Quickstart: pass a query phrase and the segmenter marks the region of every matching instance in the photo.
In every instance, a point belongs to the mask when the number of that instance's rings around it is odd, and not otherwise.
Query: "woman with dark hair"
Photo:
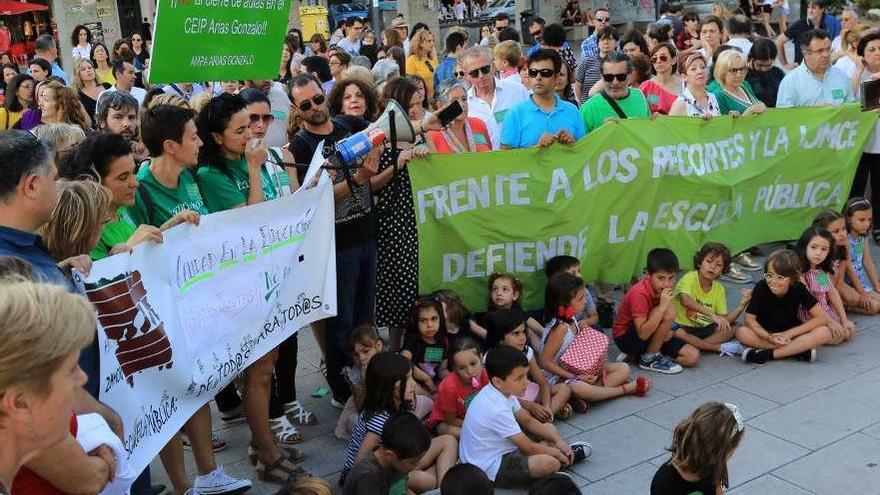
[[[723,43],[724,29],[724,24],[720,17],[709,15],[702,22],[700,28],[700,40],[701,46],[698,51],[703,53],[707,60],[713,60],[713,55],[720,48]]]
[[[34,103],[34,87],[35,83],[32,77],[27,74],[20,74],[13,77],[8,84],[4,106],[0,112],[0,130],[9,130],[20,120],[24,111],[33,107]]]
[[[399,75],[402,77],[406,76],[406,59],[405,52],[403,48],[399,46],[391,46],[387,51],[387,57],[393,59],[398,66],[399,70]]]
[[[291,59],[293,51],[286,41],[285,42],[282,47],[280,63],[278,71],[278,75],[274,80],[280,83],[286,87],[292,78],[291,65]]]
[[[113,50],[110,57],[111,63],[114,63],[121,60],[134,64],[134,57],[131,51],[130,41],[126,38],[120,38],[115,41],[113,45]]]
[[[319,33],[315,33],[310,39],[311,48],[312,48],[313,55],[328,58],[328,51],[326,41],[323,36]]]
[[[72,53],[72,59],[89,59],[91,55],[91,43],[93,39],[91,31],[86,27],[82,25],[77,25],[73,30],[71,35]]]
[[[382,32],[381,39],[383,47],[389,48],[393,46],[398,46],[403,48],[403,42],[398,31],[394,28],[388,28]]]
[[[653,77],[639,86],[640,91],[644,94],[649,105],[652,114],[668,114],[671,108],[681,91],[682,87],[681,79],[678,73],[676,61],[676,49],[669,43],[665,43],[655,46],[651,51],[651,70]]]
[[[748,72],[745,79],[751,86],[757,98],[771,108],[775,108],[779,85],[786,74],[782,69],[774,65],[778,52],[774,41],[760,36],[754,43],[748,55]]]
[[[661,23],[655,23],[650,25],[649,26],[646,33],[647,46],[650,51],[657,45],[670,42],[673,31],[671,24]]]
[[[411,183],[406,165],[412,157],[424,157],[428,153],[425,147],[403,150],[387,148],[380,157],[379,172],[371,181],[373,191],[380,189],[376,206],[377,230],[377,251],[376,322],[377,326],[387,326],[399,330],[405,328],[410,309],[418,293],[418,248],[416,222],[414,214]],[[418,103],[419,90],[413,83],[403,77],[387,81],[382,96],[382,104],[394,99],[403,109],[422,108]],[[416,112],[411,110],[408,115],[411,120],[421,120]]]
[[[332,88],[333,77],[331,73],[328,59],[322,56],[314,55],[316,56],[306,57],[302,62],[302,71],[310,74],[320,81],[322,88],[325,94],[328,94]]]
[[[379,113],[378,98],[373,88],[360,79],[347,78],[337,82],[327,98],[331,116],[338,115],[349,115],[359,117],[371,122],[375,120]]]
[[[329,67],[332,78],[332,80],[324,86],[325,93],[329,93],[336,81],[341,79],[343,71],[347,69],[351,62],[351,56],[346,52],[337,50],[332,53],[329,58]]]
[[[639,54],[648,56],[650,52],[647,41],[640,31],[634,29],[629,29],[621,38],[619,42],[622,51],[631,59]]]
[[[50,77],[52,69],[48,62],[40,58],[34,58],[29,63],[29,70],[30,74],[34,79],[34,81],[38,83],[44,81]]]
[[[71,88],[65,86],[60,82],[52,80],[40,86],[39,109],[29,109],[14,127],[23,130],[30,130],[41,124],[58,123],[66,123],[75,125],[87,133],[91,130],[91,122],[76,92]]]
[[[289,194],[289,181],[274,181],[280,175],[286,176],[285,172],[272,176],[266,166],[268,154],[264,139],[253,142],[250,128],[251,114],[243,97],[224,93],[210,100],[196,118],[199,137],[204,143],[199,152],[200,165],[197,172],[197,180],[207,208],[212,213],[259,203],[280,197],[286,187]],[[302,458],[302,453],[290,445],[303,437],[274,437],[269,421],[269,407],[272,377],[277,353],[274,349],[245,370],[245,385],[244,402],[246,415],[252,434],[249,452],[261,480],[285,484],[309,476],[306,472],[295,466],[294,462]],[[275,443],[276,439],[284,446],[284,451]]]
[[[675,45],[678,50],[681,51],[683,56],[687,56],[694,50],[700,47],[699,35],[700,21],[698,13],[694,11],[689,11],[684,13],[683,18],[684,29],[675,36]]]
[[[110,51],[103,43],[97,42],[92,45],[91,54],[90,58],[92,62],[98,77],[101,81],[115,86],[115,78],[110,60]]]
[[[131,49],[134,59],[134,65],[136,72],[140,73],[148,68],[151,55],[144,42],[144,38],[140,32],[133,32],[131,35]],[[138,87],[143,87],[142,85]]]
[[[2,71],[2,78],[0,78],[0,106],[5,102],[6,91],[11,80],[20,73],[20,71],[17,65],[9,63],[0,65],[0,71]]]

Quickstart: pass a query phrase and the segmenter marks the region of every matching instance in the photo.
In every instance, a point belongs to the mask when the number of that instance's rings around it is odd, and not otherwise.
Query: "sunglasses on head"
[[[488,65],[476,69],[468,72],[469,76],[473,78],[478,78],[481,73],[485,75],[490,73],[491,69],[492,68]]]
[[[654,55],[651,59],[652,62],[655,63],[659,61],[664,62],[666,62],[670,59],[667,55],[663,54]]]
[[[250,114],[250,123],[255,124],[262,120],[265,124],[269,124],[273,122],[275,118],[273,114]]]
[[[539,76],[539,75],[544,78],[550,78],[555,76],[557,74],[551,69],[529,69],[528,74],[530,78],[535,78]]]
[[[315,106],[319,106],[323,104],[326,99],[323,94],[319,94],[314,97],[310,100],[306,100],[302,102],[298,105],[299,109],[304,112],[309,111],[312,107],[313,102]]]
[[[621,82],[626,81],[628,77],[628,73],[618,73],[616,74],[603,74],[602,77],[605,82],[609,83],[616,79],[617,81]]]

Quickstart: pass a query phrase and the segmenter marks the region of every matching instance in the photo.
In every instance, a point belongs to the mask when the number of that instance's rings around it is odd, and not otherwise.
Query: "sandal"
[[[643,376],[638,376],[634,382],[629,382],[620,386],[623,392],[623,395],[627,395],[634,394],[639,397],[645,397],[646,393],[652,388],[652,382],[648,378]],[[631,384],[635,384],[635,388],[628,391],[626,387]]]
[[[556,418],[563,421],[568,419],[572,416],[573,410],[570,404],[566,403],[561,407],[556,416]]]
[[[228,444],[225,441],[213,434],[211,436],[212,448],[213,452],[217,453],[226,449]],[[191,449],[191,444],[187,434],[181,431],[181,436],[183,447],[186,449]]]
[[[295,467],[288,458],[282,455],[274,462],[267,464],[257,458],[256,465],[256,471],[260,480],[283,485],[295,482],[312,476],[308,472],[301,468]]]
[[[290,422],[286,416],[280,416],[282,417],[271,419],[269,421],[270,429],[276,442],[283,446],[289,446],[301,442],[304,437],[297,427],[290,423]]]
[[[279,446],[285,458],[293,462],[299,462],[304,459],[305,455],[301,450],[291,447],[287,447]],[[253,466],[257,465],[259,457],[256,449],[251,442],[248,446],[247,454],[249,462]]]
[[[309,426],[317,424],[318,420],[314,414],[306,409],[304,407],[297,399],[295,401],[285,404],[284,409],[285,414],[287,415],[291,422],[301,426]]]
[[[582,399],[575,397],[570,398],[568,403],[572,407],[573,411],[579,414],[583,414],[588,411],[589,407],[588,403]]]

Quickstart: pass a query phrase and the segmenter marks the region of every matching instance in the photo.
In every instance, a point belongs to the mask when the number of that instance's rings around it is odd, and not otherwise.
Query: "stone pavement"
[[[671,441],[673,427],[699,405],[710,400],[737,403],[747,423],[745,437],[729,464],[731,483],[730,495],[839,495],[845,493],[880,494],[880,317],[854,316],[858,333],[853,342],[834,348],[821,348],[816,364],[788,361],[757,365],[744,364],[739,360],[704,354],[698,367],[675,376],[650,375],[656,387],[644,398],[626,397],[592,406],[589,412],[557,425],[565,439],[590,441],[595,449],[592,459],[571,469],[574,478],[589,495],[612,495],[647,494],[654,471],[669,457],[664,450]],[[309,330],[301,334],[298,389],[305,405],[319,417],[319,425],[303,428],[306,439],[299,447],[307,454],[302,466],[334,484],[345,457],[346,443],[332,435],[337,413],[329,404],[329,398],[318,399],[307,396],[324,381],[318,370],[318,351]],[[239,476],[255,476],[245,456],[249,433],[246,424],[221,425],[215,413],[215,429],[229,444],[228,449],[216,455],[229,473]],[[255,481],[251,495],[275,494],[276,486]],[[726,284],[731,308],[739,301],[741,285]],[[153,482],[168,483],[159,461],[153,463]],[[187,472],[194,473],[192,458],[187,454]],[[751,272],[757,281],[760,272]]]

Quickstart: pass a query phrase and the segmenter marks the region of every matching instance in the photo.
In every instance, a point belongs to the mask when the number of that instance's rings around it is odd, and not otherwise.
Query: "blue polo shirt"
[[[55,261],[49,254],[40,236],[8,227],[0,226],[0,255],[16,257],[26,261],[31,264],[38,281],[65,286],[71,293],[78,293],[75,286],[58,267]],[[92,344],[82,350],[80,357],[79,364],[88,377],[85,388],[93,397],[97,398],[100,378],[97,338],[95,338]]]
[[[531,97],[511,107],[506,114],[501,134],[501,144],[514,148],[526,148],[536,146],[541,136],[545,133],[555,134],[561,130],[566,130],[572,134],[577,141],[586,135],[585,126],[576,106],[569,102],[563,100],[555,94],[556,106],[548,113],[536,105]]]

